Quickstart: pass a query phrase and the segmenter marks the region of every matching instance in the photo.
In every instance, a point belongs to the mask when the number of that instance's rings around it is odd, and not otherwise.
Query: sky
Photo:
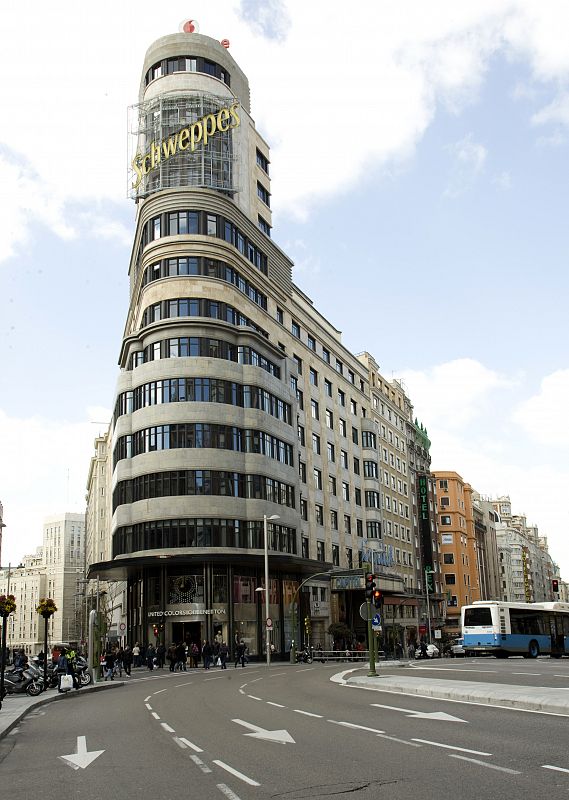
[[[41,544],[43,518],[64,511],[84,511],[87,476],[94,438],[106,428],[113,403],[120,346],[128,305],[127,271],[134,228],[134,203],[127,198],[127,108],[136,102],[145,50],[158,37],[176,32],[184,19],[197,19],[200,34],[230,41],[231,54],[249,78],[255,125],[271,147],[273,239],[295,261],[294,280],[338,329],[350,351],[373,353],[385,377],[402,381],[431,440],[432,469],[456,471],[485,497],[511,496],[513,511],[539,527],[565,580],[569,580],[569,538],[566,487],[569,481],[568,211],[569,189],[569,4],[555,0],[367,1],[349,7],[335,0],[240,0],[156,2],[28,3],[3,4],[0,25],[0,495],[4,510],[2,564],[15,563]]]

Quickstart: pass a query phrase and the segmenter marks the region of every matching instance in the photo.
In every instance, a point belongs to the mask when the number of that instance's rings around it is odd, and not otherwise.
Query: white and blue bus
[[[461,619],[463,646],[466,655],[479,653],[492,654],[500,658],[506,658],[511,655],[521,655],[527,658],[536,658],[540,655],[549,655],[556,658],[569,654],[569,603],[552,602],[532,603],[514,603],[495,601],[477,601],[471,605],[465,606],[461,609]]]

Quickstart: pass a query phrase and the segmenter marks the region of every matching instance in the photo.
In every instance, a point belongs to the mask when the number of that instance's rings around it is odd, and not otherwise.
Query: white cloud
[[[193,0],[192,15],[199,20],[201,34],[230,39],[231,52],[252,81],[253,113],[259,128],[272,145],[273,193],[280,199],[277,211],[305,218],[316,203],[347,188],[377,169],[409,158],[442,104],[456,114],[468,103],[475,102],[492,58],[501,53],[530,63],[529,80],[565,83],[569,72],[569,53],[564,36],[569,24],[569,6],[564,2],[537,3],[532,0],[481,0],[473,5],[444,0],[434,5],[415,0],[403,4],[367,3],[347,9],[339,0],[284,0],[280,3],[226,0],[222,11],[208,0]],[[0,184],[8,188],[0,194],[0,215],[13,223],[4,227],[0,260],[25,243],[30,220],[51,226],[58,236],[71,235],[80,225],[69,212],[74,203],[105,199],[125,204],[126,157],[124,147],[127,106],[135,102],[145,47],[158,36],[174,32],[188,11],[186,2],[172,0],[160,29],[156,28],[155,2],[140,0],[134,15],[131,6],[104,0],[86,7],[68,0],[60,0],[55,7],[40,3],[8,5],[3,14],[0,72],[11,77],[0,88],[4,122],[0,136],[0,146],[6,148],[0,168]],[[563,95],[537,118],[565,116]],[[37,174],[35,197],[30,198],[29,183],[13,174],[16,164],[22,174]],[[484,159],[480,146],[470,152],[470,168]],[[109,225],[103,224],[100,234],[109,235]]]
[[[534,441],[543,444],[566,448],[569,443],[569,425],[567,424],[569,404],[569,369],[556,371],[542,380],[539,394],[528,399],[515,410],[513,418]]]
[[[473,141],[471,133],[447,148],[452,157],[451,172],[449,183],[444,192],[445,196],[456,197],[463,193],[475,180],[483,168],[487,157],[487,149],[481,144]]]
[[[500,173],[494,177],[493,182],[500,190],[506,191],[510,189],[512,184],[511,174],[505,170]]]
[[[104,422],[111,419],[110,409],[93,408],[88,410],[85,421],[73,423],[62,420],[47,420],[38,416],[27,418],[9,417],[0,409],[0,440],[2,444],[2,457],[0,461],[0,482],[6,528],[3,533],[2,564],[18,562],[24,553],[33,552],[41,543],[43,520],[51,514],[67,511],[84,513],[87,475],[91,458],[94,454],[94,438],[106,429]]]
[[[565,126],[569,126],[569,93],[564,93],[558,97],[551,103],[532,116],[531,120],[533,125],[543,125],[551,123],[560,123]]]

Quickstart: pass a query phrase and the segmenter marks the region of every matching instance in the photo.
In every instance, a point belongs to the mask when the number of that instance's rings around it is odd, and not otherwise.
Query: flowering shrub
[[[7,616],[11,613],[16,610],[15,596],[10,594],[11,595],[0,595],[0,616]]]
[[[58,610],[53,599],[49,598],[43,598],[39,600],[39,604],[37,607],[37,613],[45,617],[49,617]]]

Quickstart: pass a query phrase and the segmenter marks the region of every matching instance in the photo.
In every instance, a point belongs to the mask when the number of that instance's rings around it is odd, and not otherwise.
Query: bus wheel
[[[537,658],[539,654],[539,646],[537,642],[538,641],[532,640],[529,645],[528,652],[528,656],[533,659]]]

